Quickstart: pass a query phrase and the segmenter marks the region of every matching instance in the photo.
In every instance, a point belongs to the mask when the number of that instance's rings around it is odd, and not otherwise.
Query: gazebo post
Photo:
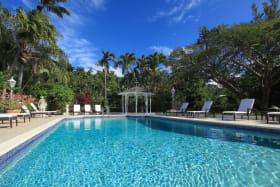
[[[122,94],[122,113],[124,113],[124,99],[123,98],[124,96]]]
[[[138,100],[138,95],[136,93],[136,103],[135,110],[137,114],[137,112]]]
[[[151,109],[151,94],[150,97],[150,114],[152,110]]]
[[[146,113],[149,113],[148,106],[148,94],[146,94],[145,97],[145,101],[146,109]]]
[[[128,110],[127,106],[128,102],[128,98],[126,94],[125,96],[125,112],[127,115]]]

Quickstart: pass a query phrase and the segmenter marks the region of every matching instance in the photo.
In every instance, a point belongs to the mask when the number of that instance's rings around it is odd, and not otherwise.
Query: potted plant
[[[20,101],[21,97],[20,95],[8,94],[7,93],[5,98],[3,98],[4,105],[5,104],[4,106],[6,110],[6,113],[20,113],[21,111],[21,107],[22,105]]]

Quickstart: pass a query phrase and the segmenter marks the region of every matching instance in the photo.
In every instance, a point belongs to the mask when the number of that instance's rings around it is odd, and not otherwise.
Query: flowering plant
[[[37,99],[30,95],[9,94],[5,93],[7,94],[2,94],[0,97],[0,108],[7,110],[21,109],[22,104],[23,105],[27,105],[34,102]]]
[[[76,98],[78,102],[78,103],[83,104],[88,104],[92,103],[92,99],[90,93],[85,93],[87,94],[83,95],[80,93],[78,93],[76,97]]]

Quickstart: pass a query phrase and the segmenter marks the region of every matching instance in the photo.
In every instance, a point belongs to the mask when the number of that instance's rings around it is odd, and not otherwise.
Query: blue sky
[[[167,54],[173,49],[179,46],[182,47],[195,42],[198,37],[198,27],[205,26],[211,28],[221,24],[237,24],[241,22],[249,22],[252,18],[251,6],[254,1],[261,10],[261,6],[262,0],[69,0],[64,6],[71,12],[72,16],[61,19],[54,15],[50,15],[53,24],[57,26],[59,32],[64,36],[63,40],[59,41],[59,46],[69,55],[70,63],[75,66],[81,66],[87,69],[91,67],[96,71],[101,69],[94,64],[102,57],[101,49],[108,50],[114,53],[118,56],[127,52],[134,52],[138,58],[143,54],[147,55],[157,51]],[[37,0],[0,0],[6,8],[13,10],[20,6],[28,9],[32,9],[36,7]],[[120,69],[114,70],[117,75],[121,74]]]

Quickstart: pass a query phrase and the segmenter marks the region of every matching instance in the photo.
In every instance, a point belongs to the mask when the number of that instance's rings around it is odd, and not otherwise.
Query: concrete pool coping
[[[219,118],[188,118],[176,116],[176,117],[172,116],[152,115],[142,115],[128,114],[126,115],[122,114],[120,115],[94,115],[64,116],[58,117],[39,125],[38,127],[31,129],[27,132],[23,132],[8,140],[0,143],[0,164],[11,157],[12,157],[31,143],[50,130],[60,123],[61,121],[69,119],[81,118],[98,117],[123,117],[127,116],[130,117],[151,117],[164,119],[181,121],[185,122],[198,123],[206,125],[224,127],[237,129],[250,130],[260,132],[275,133],[280,134],[280,124],[266,124],[265,121],[259,120],[241,120],[231,121],[223,120],[223,121]]]

